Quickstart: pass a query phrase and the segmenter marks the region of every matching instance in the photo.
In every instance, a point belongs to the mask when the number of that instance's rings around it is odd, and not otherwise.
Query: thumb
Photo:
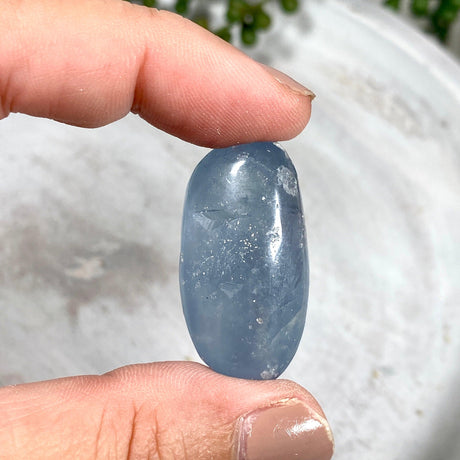
[[[333,447],[331,432],[320,406],[307,391],[291,381],[249,381],[222,376],[199,364],[188,362],[166,362],[124,367],[101,376],[83,376],[0,388],[0,459],[76,459],[166,459],[281,460],[299,459],[308,460],[326,460],[331,458]]]

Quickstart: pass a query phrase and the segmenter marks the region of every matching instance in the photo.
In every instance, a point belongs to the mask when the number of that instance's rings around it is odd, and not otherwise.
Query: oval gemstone
[[[296,171],[285,151],[273,143],[254,143],[211,151],[196,167],[188,185],[184,206],[180,271],[180,281],[183,309],[190,335],[201,358],[215,371],[231,376],[252,379],[272,379],[278,377],[290,363],[298,347],[305,323],[309,282],[309,272],[304,221]]]

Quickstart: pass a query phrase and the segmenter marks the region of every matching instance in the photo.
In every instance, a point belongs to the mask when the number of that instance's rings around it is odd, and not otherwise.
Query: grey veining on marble
[[[283,144],[296,166],[300,182],[308,232],[311,276],[309,310],[305,332],[295,359],[283,377],[292,378],[308,388],[320,400],[334,429],[337,460],[454,460],[458,458],[460,361],[460,149],[460,71],[458,65],[428,40],[389,14],[363,1],[310,1],[302,14],[288,23],[281,35],[269,35],[252,54],[299,79],[317,93],[311,123],[299,137]],[[199,359],[189,337],[180,304],[178,273],[182,208],[186,185],[194,167],[207,151],[158,132],[134,115],[94,131],[13,114],[0,125],[0,383],[5,384],[83,373],[100,373],[128,363],[175,359]]]

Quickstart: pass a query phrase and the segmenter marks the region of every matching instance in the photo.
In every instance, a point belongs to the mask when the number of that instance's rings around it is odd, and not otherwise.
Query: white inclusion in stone
[[[256,322],[260,325],[264,323],[262,322],[264,322],[262,318],[258,317],[257,319],[256,317]]]
[[[243,288],[243,285],[238,283],[237,283],[224,282],[219,284],[219,289],[227,295],[230,299]]]
[[[293,196],[297,196],[297,181],[295,176],[292,171],[288,168],[283,165],[277,168],[277,174],[278,184],[282,186],[285,192]]]
[[[207,231],[212,231],[217,228],[221,227],[221,226],[230,222],[236,218],[233,215],[227,211],[223,209],[205,209],[200,212],[193,213],[193,219],[197,222]]]
[[[245,163],[245,158],[244,158],[233,164],[233,165],[230,172],[231,176],[235,177],[237,174],[242,165]]]
[[[268,380],[276,378],[278,375],[277,369],[275,368],[270,368],[266,370],[265,370],[260,373],[260,377],[264,380]]]
[[[269,239],[269,250],[272,260],[276,260],[281,244],[283,235],[281,223],[281,218],[279,202],[279,195],[277,191],[275,193],[275,201],[277,205],[275,208],[275,214],[273,226],[271,230],[265,234]]]
[[[245,152],[241,153],[237,155],[237,160],[245,160],[249,158],[249,153]]]

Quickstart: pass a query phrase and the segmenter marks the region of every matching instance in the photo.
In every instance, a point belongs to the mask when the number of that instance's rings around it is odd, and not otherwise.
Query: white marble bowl
[[[310,126],[295,140],[284,143],[298,170],[307,221],[311,266],[311,292],[306,328],[299,351],[284,377],[294,379],[312,391],[324,406],[336,435],[336,459],[407,460],[458,459],[460,423],[460,305],[460,68],[442,50],[386,12],[363,1],[308,1],[301,15],[285,21],[282,33],[268,35],[252,53],[309,85],[317,94]],[[0,384],[6,384],[83,373],[100,373],[128,363],[198,358],[187,333],[179,299],[178,266],[182,204],[188,176],[205,151],[161,133],[133,115],[102,129],[86,130],[14,114],[0,124]]]

